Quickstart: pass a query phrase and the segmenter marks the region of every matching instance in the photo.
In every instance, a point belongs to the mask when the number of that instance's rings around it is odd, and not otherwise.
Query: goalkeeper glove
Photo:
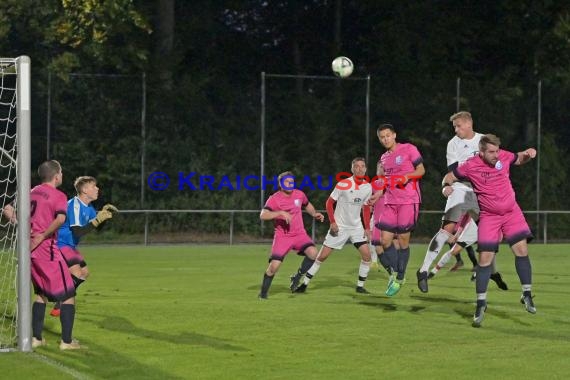
[[[112,218],[113,214],[112,216],[112,212],[104,209],[100,211],[99,211],[96,216],[91,222],[91,224],[95,227],[97,227],[102,223],[107,220]]]
[[[110,211],[112,213],[120,211],[118,209],[118,208],[111,204],[107,204],[103,206],[102,210],[106,211]]]

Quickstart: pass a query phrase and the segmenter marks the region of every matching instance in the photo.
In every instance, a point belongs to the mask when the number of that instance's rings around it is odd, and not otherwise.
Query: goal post
[[[16,221],[3,215],[0,225],[0,268],[2,272],[0,283],[0,352],[16,350],[27,352],[31,351],[31,283],[30,246],[30,208],[31,156],[31,60],[26,55],[15,58],[0,58],[0,204],[3,213],[9,206],[16,212]]]

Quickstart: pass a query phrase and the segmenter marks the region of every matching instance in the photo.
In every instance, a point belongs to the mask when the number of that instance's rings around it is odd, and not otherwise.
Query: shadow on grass
[[[179,334],[168,334],[138,327],[126,318],[114,316],[114,317],[103,316],[104,318],[99,321],[91,320],[85,317],[84,319],[98,326],[103,329],[108,330],[135,335],[144,338],[167,342],[175,344],[180,344],[196,346],[205,346],[220,350],[233,351],[248,351],[248,349],[231,344],[224,340],[219,338],[192,332],[183,332]]]

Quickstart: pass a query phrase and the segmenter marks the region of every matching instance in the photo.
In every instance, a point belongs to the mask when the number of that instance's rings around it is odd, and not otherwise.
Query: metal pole
[[[456,112],[459,112],[460,110],[460,105],[461,87],[461,79],[459,76],[456,81]]]
[[[46,160],[50,160],[50,152],[51,130],[51,95],[52,79],[52,75],[51,71],[48,71],[48,82],[47,105],[47,109],[46,132]]]
[[[368,166],[369,164],[370,142],[370,75],[367,76],[366,97],[366,148],[365,152],[366,162]]]
[[[536,226],[536,231],[539,231],[540,225],[540,215],[539,213],[541,205],[540,204],[540,174],[541,152],[541,133],[542,101],[542,82],[543,81],[539,80],[537,90],[537,149],[538,153],[536,158],[537,162],[536,175],[536,209],[537,213]],[[546,239],[546,234],[543,238]],[[546,214],[545,216],[545,222],[546,220]]]
[[[21,56],[16,60],[17,80],[16,98],[17,102],[17,144],[18,148],[17,161],[17,210],[18,226],[25,227],[30,227],[30,196],[31,174],[31,87],[30,83],[31,79],[30,73],[31,59],[26,56]],[[31,327],[31,290],[30,229],[26,228],[17,228],[18,275],[17,285],[18,301],[17,325],[18,333],[18,346],[20,351],[27,352],[32,351],[31,342],[32,336]]]
[[[234,220],[234,212],[231,212],[230,215],[230,240],[229,242],[230,246],[233,245],[233,238]]]
[[[144,229],[144,245],[147,246],[148,246],[148,229],[149,231],[148,224],[148,213],[145,212]]]
[[[266,99],[265,72],[261,72],[261,117],[260,124],[261,122],[260,153],[260,180],[262,184],[265,173],[265,131],[266,115],[265,116],[266,108],[265,110]],[[262,209],[264,205],[264,191],[263,186],[260,186],[260,209]],[[263,221],[260,221],[260,232],[263,236]]]
[[[145,190],[145,163],[146,141],[146,73],[143,71],[141,80],[142,90],[141,120],[141,177],[140,182],[141,180],[140,206],[142,210],[144,208]]]

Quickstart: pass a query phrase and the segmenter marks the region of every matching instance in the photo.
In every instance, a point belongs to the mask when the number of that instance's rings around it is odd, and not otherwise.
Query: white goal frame
[[[16,242],[17,258],[17,277],[16,281],[17,293],[17,317],[16,322],[17,350],[24,352],[32,351],[31,342],[31,272],[30,249],[30,197],[31,175],[31,61],[28,56],[21,56],[16,58],[0,58],[0,66],[14,65],[16,69],[16,142],[17,155],[16,162],[16,175],[17,181],[16,200],[17,222]]]

